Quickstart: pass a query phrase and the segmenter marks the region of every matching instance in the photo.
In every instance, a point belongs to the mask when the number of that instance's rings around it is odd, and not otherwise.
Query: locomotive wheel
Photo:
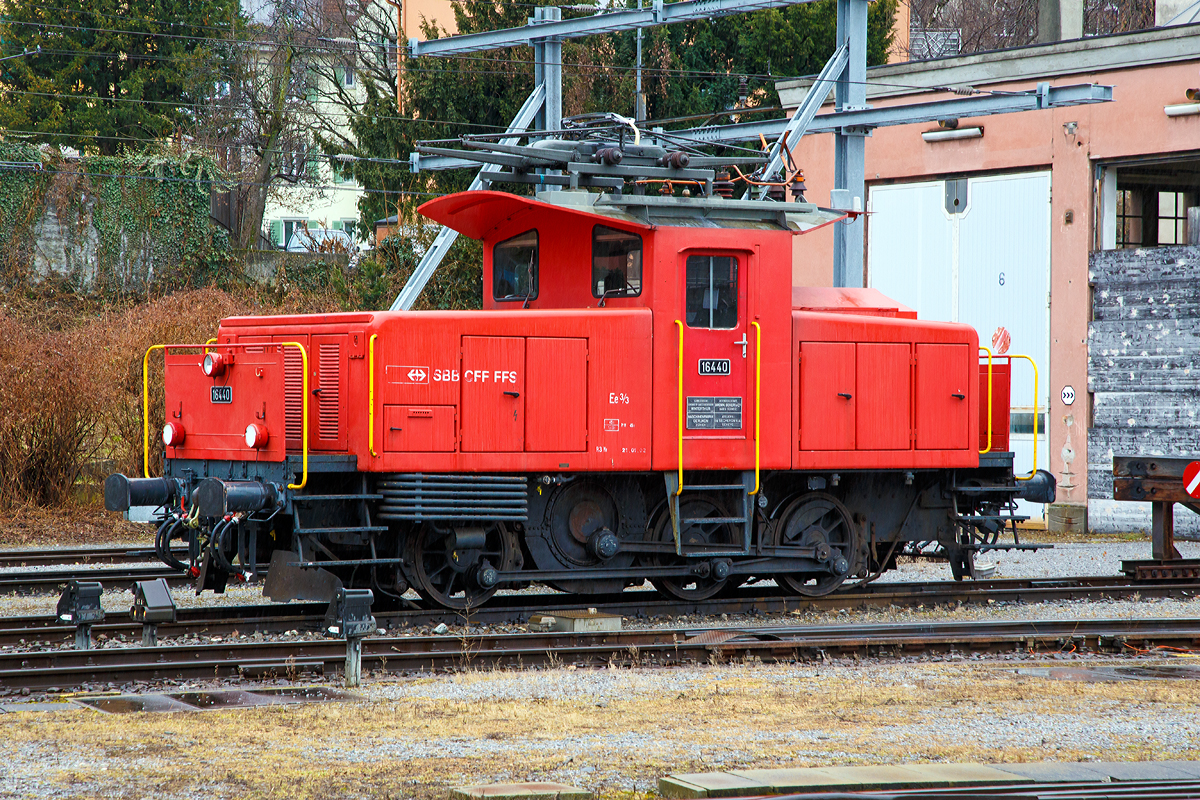
[[[644,499],[637,482],[622,479],[612,480],[585,479],[554,488],[538,526],[524,539],[537,570],[576,570],[580,578],[554,581],[550,585],[563,592],[581,594],[596,594],[620,592],[629,580],[624,578],[589,578],[589,571],[601,568],[625,568],[634,564],[635,554],[619,548],[622,541],[643,540],[647,526]],[[614,543],[618,552],[610,552]]]
[[[724,591],[727,587],[740,585],[741,576],[719,580],[706,577],[688,576],[684,577],[651,577],[651,582],[662,595],[681,601],[696,601],[708,599]],[[708,544],[740,547],[742,531],[727,523],[700,523],[687,524],[681,527],[680,536],[684,547]],[[716,501],[705,497],[690,497],[680,500],[679,517],[692,519],[730,517],[730,513]],[[660,512],[656,523],[650,532],[653,541],[674,543],[674,537],[669,510],[664,506]],[[696,564],[700,559],[680,558],[672,554],[652,557],[646,560],[650,566],[663,566],[684,563]]]
[[[857,532],[848,509],[837,499],[827,494],[810,494],[792,501],[775,526],[775,546],[780,547],[793,546],[827,548],[829,552],[827,562],[832,563],[838,556],[847,560],[847,570],[841,575],[828,572],[778,574],[774,577],[778,584],[791,592],[806,596],[821,596],[833,592],[844,582],[847,576],[855,572],[854,562],[857,549]]]
[[[427,602],[448,608],[462,610],[477,607],[492,597],[499,587],[485,587],[480,584],[477,574],[485,561],[499,571],[512,570],[519,565],[519,548],[513,533],[501,523],[491,523],[485,529],[485,545],[477,549],[457,549],[453,546],[455,533],[448,529],[440,529],[429,523],[423,523],[413,533],[409,545],[409,563],[412,588]]]

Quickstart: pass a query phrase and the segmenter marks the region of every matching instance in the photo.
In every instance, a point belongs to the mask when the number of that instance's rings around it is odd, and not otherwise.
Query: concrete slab
[[[825,791],[841,785],[835,778],[820,768],[780,768],[778,769],[761,769],[732,771],[728,774],[759,782],[768,786],[773,793],[796,793]]]
[[[702,786],[688,782],[680,776],[666,776],[660,778],[658,782],[658,792],[661,797],[684,800],[693,800],[697,798],[705,798],[708,794]]]
[[[904,768],[919,772],[931,780],[937,781],[939,786],[955,787],[985,785],[1004,785],[1026,782],[1021,778],[987,765],[968,763],[938,763],[934,764],[905,764]]]
[[[872,790],[893,790],[927,788],[934,788],[941,784],[935,779],[907,766],[888,766],[822,767],[822,771],[830,775],[836,782],[831,788],[841,791]]]
[[[1195,779],[1200,780],[1200,761],[1162,761],[1160,762],[1153,762],[1159,765],[1183,772]]]
[[[1108,774],[1090,763],[1066,762],[1030,762],[1026,763],[1007,763],[993,765],[995,769],[1006,772],[1037,783],[1061,783],[1098,782],[1111,778]]]
[[[1177,780],[1187,780],[1193,777],[1192,773],[1169,766],[1162,762],[1089,762],[1088,766],[1103,772],[1110,776],[1115,781]]]
[[[735,797],[769,793],[771,789],[770,784],[732,773],[718,772],[674,775],[668,777],[679,782],[681,790],[688,791],[693,786],[704,794],[687,794],[663,795],[677,797],[705,797],[710,798]],[[660,779],[660,793],[663,793],[665,779]]]
[[[512,784],[495,784],[460,787],[456,787],[451,790],[452,800],[479,800],[484,797],[493,800],[591,800],[593,796],[591,792],[563,784],[548,782],[529,782]]]

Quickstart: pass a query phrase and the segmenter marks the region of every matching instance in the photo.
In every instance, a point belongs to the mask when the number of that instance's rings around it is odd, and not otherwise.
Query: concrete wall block
[[[1200,311],[1200,288],[1195,279],[1165,279],[1131,284],[1097,286],[1093,296],[1093,320],[1097,322],[1110,321],[1136,321],[1195,318]]]
[[[1102,288],[1124,286],[1141,286],[1149,282],[1167,280],[1189,280],[1200,266],[1200,247],[1186,245],[1172,246],[1096,251],[1091,253],[1089,261],[1089,280],[1099,293]]]
[[[1151,428],[1159,429],[1200,427],[1200,390],[1169,392],[1096,392],[1093,399],[1093,418],[1095,428],[1101,429],[1114,428],[1118,429]]]
[[[1096,355],[1135,356],[1172,355],[1182,353],[1195,353],[1200,351],[1200,317],[1179,318],[1177,309],[1168,309],[1175,313],[1169,317],[1155,319],[1132,318],[1090,322],[1089,327],[1089,349]]]

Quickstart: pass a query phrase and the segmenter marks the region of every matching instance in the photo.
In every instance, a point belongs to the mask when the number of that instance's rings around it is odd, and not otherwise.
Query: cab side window
[[[494,246],[492,263],[493,271],[493,298],[498,301],[523,301],[536,298],[538,293],[538,231],[534,229],[498,243]]]
[[[691,255],[686,260],[686,316],[688,326],[693,328],[730,329],[737,327],[738,279],[738,260],[731,256],[707,255]]]
[[[601,225],[593,227],[592,248],[592,288],[594,297],[619,297],[640,295],[642,286],[642,261],[643,245],[641,236]]]

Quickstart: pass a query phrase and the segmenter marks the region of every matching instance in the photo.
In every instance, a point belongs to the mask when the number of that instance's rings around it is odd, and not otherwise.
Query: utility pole
[[[848,58],[835,84],[835,112],[840,113],[867,109],[866,92],[867,1],[863,0],[837,0],[837,43],[848,45]],[[862,211],[864,207],[865,187],[865,140],[870,130],[863,126],[848,125],[836,131],[835,138],[834,186],[831,192],[831,206],[839,210]],[[863,285],[865,221],[860,217],[847,224],[834,225],[834,250],[833,281],[835,286],[859,287]]]
[[[643,29],[639,27],[636,32],[636,77],[635,100],[635,119],[638,123],[645,122],[647,115],[645,97],[642,80],[643,49]],[[642,10],[642,0],[638,0],[638,9]]]

